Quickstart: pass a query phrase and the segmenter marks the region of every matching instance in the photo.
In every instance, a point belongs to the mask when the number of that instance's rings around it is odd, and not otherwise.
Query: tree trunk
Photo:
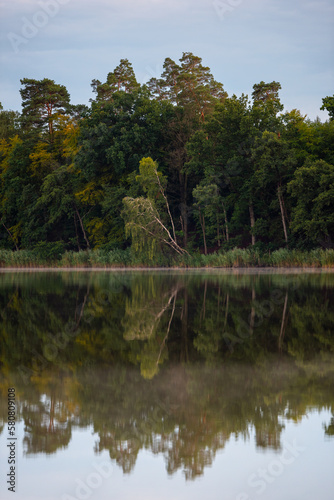
[[[10,231],[6,226],[2,220],[1,221],[1,222],[3,226],[8,233],[14,244],[16,249],[17,252],[19,249],[15,241],[15,240]]]
[[[188,359],[188,293],[187,288],[184,288],[184,298],[181,313],[181,332],[182,338],[181,345],[180,360],[181,362],[186,361],[187,363]]]
[[[229,311],[229,294],[228,292],[226,296],[225,309],[225,315],[224,328],[224,332],[225,332],[227,324],[228,317]]]
[[[49,125],[49,131],[50,139],[50,143],[53,143],[53,124],[50,118]]]
[[[173,234],[173,238],[176,243],[177,241],[175,230],[175,227],[173,219],[171,213],[170,208],[167,197],[161,184],[157,170],[155,170],[157,181],[159,185],[161,192],[161,193],[165,200],[166,206],[169,216],[172,228]]]
[[[52,114],[53,108],[52,104],[48,103],[47,107],[48,121],[48,125],[50,140],[51,145],[53,142],[53,125]]]
[[[228,224],[227,215],[224,203],[222,202],[223,211],[224,215],[225,224],[226,240],[228,243],[229,239],[229,235]]]
[[[277,193],[280,207],[282,222],[285,240],[286,244],[288,241],[288,236],[286,223],[284,211],[284,203],[283,196],[281,191],[281,187],[279,184],[277,188]]]
[[[204,254],[207,255],[207,246],[206,242],[205,225],[205,219],[203,214],[202,216],[200,209],[199,210],[199,218],[202,230],[203,235],[204,249]]]
[[[181,203],[180,207],[181,211],[181,215],[183,222],[183,247],[186,248],[188,240],[188,218],[187,195],[187,174],[184,174],[179,171],[180,192],[181,196]],[[182,165],[183,167],[183,162]]]
[[[280,333],[279,340],[279,352],[282,352],[283,340],[285,332],[286,326],[286,317],[288,298],[288,292],[286,292],[283,310],[282,316]]]
[[[90,249],[90,244],[85,231],[82,219],[79,213],[78,209],[76,205],[74,205],[80,224],[83,234],[85,240],[88,248]]]
[[[55,405],[55,397],[52,393],[51,395],[49,420],[48,432],[50,433],[54,432],[54,423]]]
[[[73,329],[72,328],[72,332],[75,332],[79,327],[81,320],[82,319],[86,303],[88,299],[90,291],[90,283],[88,282],[86,291],[84,299],[82,304],[80,305],[82,306],[77,306],[75,312],[75,318],[77,318],[79,319],[76,319],[76,323]],[[80,307],[80,310],[78,316],[77,315],[78,311],[78,307]]]
[[[181,204],[181,215],[182,219],[183,235],[183,246],[185,249],[187,245],[188,227],[188,208],[185,202]]]
[[[202,309],[200,315],[200,326],[202,322],[205,318],[206,312],[206,304],[207,286],[207,280],[205,280],[204,292],[203,296],[203,300]]]
[[[172,311],[169,321],[166,334],[161,344],[158,357],[156,363],[157,367],[158,366],[161,356],[163,349],[166,343],[167,339],[169,335],[171,325],[174,315],[176,303],[177,293],[178,291],[176,290],[174,297],[174,299]]]
[[[74,215],[74,221],[76,234],[76,238],[78,247],[78,250],[81,251],[80,243],[79,240],[77,224],[76,215],[74,212],[73,217]]]
[[[249,319],[249,336],[253,336],[255,317],[255,310],[254,305],[253,305],[256,298],[256,295],[255,288],[253,285],[252,290],[252,304],[251,311]]]
[[[249,207],[250,221],[252,233],[251,235],[252,241],[252,246],[254,246],[256,242],[255,234],[253,234],[254,229],[255,225],[255,221],[253,205],[252,200],[250,200],[249,203]]]

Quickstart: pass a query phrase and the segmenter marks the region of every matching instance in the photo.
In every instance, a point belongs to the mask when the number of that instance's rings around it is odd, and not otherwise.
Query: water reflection
[[[281,447],[281,435],[286,421],[291,420],[297,422],[312,409],[324,409],[333,408],[333,370],[324,369],[322,362],[317,363],[318,371],[297,367],[295,363],[274,359],[259,366],[246,366],[234,363],[223,367],[201,366],[174,366],[164,369],[152,380],[144,380],[136,369],[120,367],[106,369],[90,368],[77,370],[75,374],[61,372],[43,373],[33,378],[29,386],[21,385],[19,376],[9,381],[16,386],[20,401],[20,417],[24,422],[24,448],[26,454],[46,453],[52,454],[70,444],[72,428],[93,426],[98,438],[95,445],[95,452],[108,450],[110,457],[127,473],[133,470],[140,449],[149,449],[155,454],[163,454],[169,475],[181,468],[187,478],[193,478],[203,473],[205,466],[211,465],[218,450],[222,450],[232,435],[248,441],[250,433],[253,429],[258,449],[270,448],[279,451]],[[333,419],[324,426],[324,435],[333,436]],[[6,419],[6,409],[3,403],[1,418]]]
[[[7,414],[6,393],[8,387],[14,386],[20,403],[18,418],[24,422],[24,448],[26,455],[51,454],[69,446],[73,429],[92,426],[97,436],[95,452],[107,450],[111,459],[127,474],[134,469],[140,450],[146,449],[164,457],[168,474],[181,470],[189,480],[202,474],[233,436],[247,441],[254,433],[257,450],[280,450],[282,433],[287,421],[298,422],[312,409],[333,411],[334,362],[333,309],[334,274],[305,275],[190,273],[56,273],[52,274],[0,274],[1,397],[0,402],[0,434]],[[324,423],[323,434],[329,439],[334,435],[334,418]]]

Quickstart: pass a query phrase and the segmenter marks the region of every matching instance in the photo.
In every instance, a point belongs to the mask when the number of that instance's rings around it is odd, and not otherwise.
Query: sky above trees
[[[160,75],[165,57],[178,58],[181,52],[190,51],[202,57],[204,64],[210,67],[215,79],[223,83],[228,95],[246,93],[251,94],[253,84],[260,81],[280,81],[282,86],[281,97],[287,111],[296,107],[313,119],[318,116],[323,120],[327,119],[327,113],[320,110],[322,98],[333,93],[334,73],[333,67],[334,45],[334,6],[331,0],[314,1],[300,0],[148,0],[97,0],[93,2],[86,0],[13,0],[1,3],[1,51],[0,56],[2,71],[0,77],[1,101],[5,109],[20,110],[21,101],[19,91],[21,78],[52,79],[66,86],[73,102],[87,104],[92,95],[90,84],[93,79],[104,80],[106,74],[113,69],[121,58],[128,58],[133,65],[138,81],[142,83]]]

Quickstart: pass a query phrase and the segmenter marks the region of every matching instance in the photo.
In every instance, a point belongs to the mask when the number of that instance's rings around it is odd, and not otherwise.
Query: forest
[[[80,262],[88,261],[91,255],[108,256],[126,264],[141,262],[166,265],[200,256],[223,255],[241,249],[249,256],[272,255],[278,252],[300,252],[308,255],[312,252],[334,252],[334,96],[324,96],[321,108],[327,110],[330,118],[325,122],[309,119],[296,109],[285,111],[279,96],[280,82],[254,83],[252,95],[229,96],[200,58],[186,51],[178,62],[166,57],[161,78],[154,78],[142,85],[138,83],[131,63],[125,58],[107,76],[105,82],[93,79],[90,105],[73,105],[66,87],[49,79],[38,80],[22,78],[21,85],[22,112],[0,109],[0,265],[15,255],[25,255],[25,262],[37,257],[45,260],[74,259],[80,254]]]

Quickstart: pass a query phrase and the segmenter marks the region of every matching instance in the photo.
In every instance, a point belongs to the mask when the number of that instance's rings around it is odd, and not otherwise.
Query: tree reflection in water
[[[1,275],[0,287],[1,389],[0,408],[0,434],[6,417],[6,390],[14,385],[19,400],[18,419],[24,421],[24,448],[26,454],[53,453],[69,445],[74,428],[92,426],[96,435],[95,451],[108,450],[110,456],[127,474],[134,469],[140,449],[164,456],[168,475],[182,469],[187,479],[192,479],[202,474],[232,437],[248,440],[254,434],[256,447],[280,450],[282,431],[287,420],[300,421],[311,408],[333,410],[334,346],[333,275],[301,275],[297,287],[295,275],[277,275],[194,273],[91,273],[83,274],[58,273],[51,275]],[[333,418],[324,427],[325,437],[333,437]],[[51,345],[56,355],[47,357]],[[27,377],[21,378],[23,366]]]

